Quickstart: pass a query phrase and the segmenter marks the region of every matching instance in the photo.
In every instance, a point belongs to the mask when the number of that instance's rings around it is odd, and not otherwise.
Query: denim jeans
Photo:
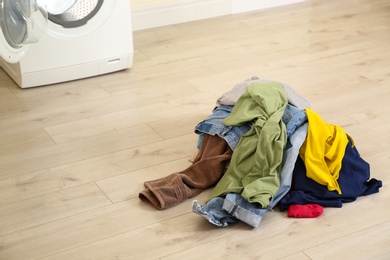
[[[308,120],[307,115],[305,110],[298,108],[289,104],[287,104],[285,111],[283,115],[282,120],[286,125],[286,133],[288,138],[302,125]]]
[[[194,201],[192,210],[193,212],[206,218],[211,223],[220,227],[224,227],[228,225],[228,223],[234,223],[240,220],[255,228],[258,227],[265,213],[271,210],[287,193],[290,189],[291,185],[294,166],[299,154],[299,150],[307,135],[308,124],[306,123],[300,126],[296,125],[298,127],[288,140],[288,144],[283,155],[283,163],[281,171],[281,185],[271,200],[267,208],[261,208],[259,204],[251,203],[247,202],[240,194],[231,193],[227,194],[225,198],[219,197],[214,198],[207,203],[203,207],[196,201]]]
[[[218,135],[226,141],[233,151],[242,135],[251,129],[252,125],[249,123],[238,126],[227,126],[222,123],[223,119],[230,115],[233,108],[233,106],[222,106],[214,108],[212,114],[208,116],[205,120],[199,123],[195,128],[195,133],[200,134]]]
[[[251,129],[252,125],[249,123],[243,125],[237,126],[227,126],[222,123],[223,119],[224,119],[232,112],[233,106],[224,105],[215,108],[212,113],[203,121],[198,124],[195,128],[195,132],[201,135],[199,143],[201,143],[202,134],[217,135],[225,139],[225,140],[233,151],[236,146],[242,135]],[[286,126],[287,137],[290,137],[300,125],[307,121],[307,116],[305,110],[296,107],[289,104],[288,103],[282,118],[282,119]]]

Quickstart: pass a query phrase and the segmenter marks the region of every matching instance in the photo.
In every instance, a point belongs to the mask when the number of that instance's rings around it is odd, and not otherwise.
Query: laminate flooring
[[[86,79],[22,90],[0,69],[0,259],[9,260],[36,259],[290,259],[389,259],[390,251],[390,116],[390,2],[386,0],[329,0],[325,1],[307,1],[297,4],[134,32],[134,66],[128,70]],[[166,210],[158,210],[139,200],[138,194],[144,187],[142,182],[161,178],[190,166],[189,158],[198,142],[193,127],[210,114],[218,97],[238,83],[253,76],[285,82],[310,101],[312,107],[326,122],[342,126],[347,133],[352,136],[361,155],[371,165],[371,177],[382,180],[383,186],[378,193],[358,198],[355,202],[343,204],[343,208],[326,208],[320,217],[307,219],[288,218],[286,213],[276,209],[266,214],[259,227],[255,229],[241,222],[219,229],[191,211],[192,198]],[[203,203],[210,193],[209,189],[194,198]]]

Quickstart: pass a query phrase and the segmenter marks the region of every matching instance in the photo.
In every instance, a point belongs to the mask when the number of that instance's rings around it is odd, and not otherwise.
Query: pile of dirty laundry
[[[319,217],[323,212],[323,207],[342,207],[342,203],[355,201],[357,197],[377,193],[382,185],[381,181],[370,177],[370,166],[360,155],[351,136],[346,133],[342,127],[325,122],[318,113],[312,110],[309,102],[292,88],[283,83],[253,77],[235,85],[231,90],[223,94],[217,101],[211,114],[195,127],[195,131],[199,136],[196,152],[192,159],[192,165],[182,171],[171,174],[163,178],[145,182],[145,189],[138,194],[140,199],[151,204],[158,209],[166,209],[195,196],[210,187],[214,187],[208,199],[203,206],[197,201],[193,202],[192,211],[217,226],[224,227],[231,223],[242,221],[253,227],[258,227],[264,215],[277,206],[283,211],[287,211],[288,217],[305,218]]]

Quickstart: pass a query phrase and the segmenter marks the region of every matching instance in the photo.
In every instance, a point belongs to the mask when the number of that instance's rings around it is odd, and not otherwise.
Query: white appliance
[[[130,0],[0,0],[0,23],[1,27],[0,40],[0,65],[21,88],[25,88],[63,82],[112,72],[132,67],[133,58],[133,39],[130,4]]]

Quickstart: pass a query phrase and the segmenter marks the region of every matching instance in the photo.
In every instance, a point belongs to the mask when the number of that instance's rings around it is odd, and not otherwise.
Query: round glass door
[[[46,30],[48,14],[41,6],[39,6],[35,0],[0,0],[0,26],[1,30],[0,41],[0,53],[5,60],[9,62],[18,62],[24,54],[27,48],[25,45],[37,42]]]

